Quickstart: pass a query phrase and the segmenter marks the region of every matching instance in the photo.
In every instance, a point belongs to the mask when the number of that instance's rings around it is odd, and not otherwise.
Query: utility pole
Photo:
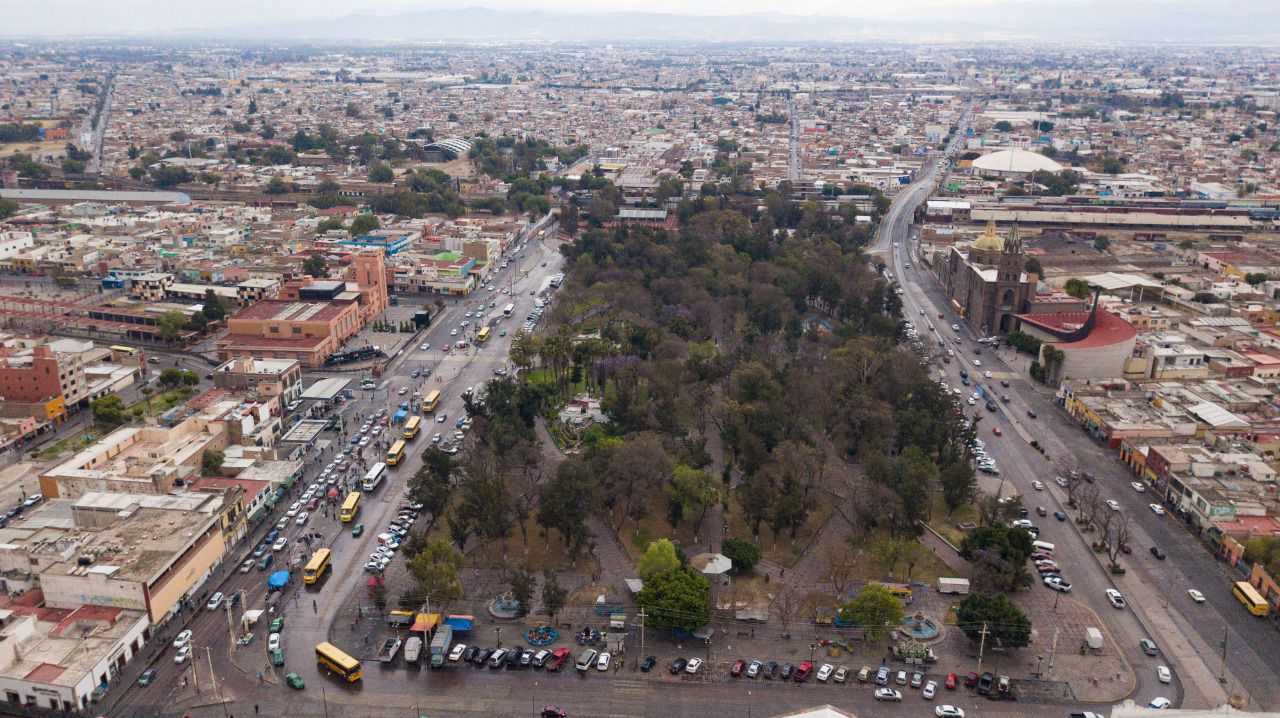
[[[985,640],[988,633],[987,622],[984,620],[980,635],[980,647],[978,659],[978,673],[981,674],[981,668],[985,646]]]
[[[633,664],[633,671],[638,669],[640,662],[644,659],[645,651],[645,620],[646,616],[644,606],[639,608],[638,617],[640,636],[640,659]]]
[[[225,608],[225,612],[227,620],[230,638],[228,646],[228,658],[234,653],[236,642],[236,635],[231,608],[228,602],[224,604]]]
[[[1221,643],[1221,663],[1219,681],[1222,685],[1226,683],[1225,672],[1225,666],[1227,649],[1228,635],[1229,628],[1224,626],[1223,637]]]
[[[192,678],[191,679],[197,696],[200,692],[200,689],[198,681],[198,673],[196,665],[199,660],[192,655],[190,659],[190,665]],[[191,648],[191,653],[194,654],[194,645]]]

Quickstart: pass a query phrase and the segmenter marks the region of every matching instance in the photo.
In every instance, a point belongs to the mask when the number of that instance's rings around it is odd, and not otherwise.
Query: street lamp
[[[501,646],[501,634],[502,628],[499,626],[495,627],[497,646],[499,649]]]

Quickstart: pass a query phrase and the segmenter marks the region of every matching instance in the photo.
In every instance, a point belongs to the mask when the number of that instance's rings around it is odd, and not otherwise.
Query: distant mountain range
[[[750,42],[806,41],[810,42],[915,41],[923,39],[970,40],[982,42],[1010,40],[1217,44],[1280,44],[1280,2],[1231,2],[1220,0],[1195,4],[1180,0],[1149,0],[1125,4],[1109,1],[1085,0],[1064,6],[1038,2],[1008,2],[977,9],[942,9],[926,18],[907,20],[883,20],[841,16],[807,16],[767,13],[732,15],[693,15],[652,12],[508,12],[477,7],[377,15],[357,14],[335,19],[316,19],[290,23],[204,30],[201,34],[236,38],[337,40],[362,38],[404,41],[460,41],[499,40],[600,42],[656,41],[679,42]]]
[[[995,0],[990,4],[964,2],[910,15],[888,1],[878,8],[874,2],[832,3],[833,8],[878,15],[874,17],[769,13],[722,15],[635,12],[505,11],[474,7],[379,14],[370,13],[335,16],[343,5],[327,1],[314,3],[310,15],[294,12],[298,3],[195,0],[176,4],[163,0],[45,0],[40,3],[11,3],[6,22],[0,22],[0,36],[77,36],[142,38],[334,42],[374,40],[388,42],[470,42],[496,40],[601,43],[652,42],[875,42],[968,41],[984,44],[1015,41],[1047,41],[1091,45],[1168,43],[1214,45],[1239,44],[1280,45],[1280,0]]]

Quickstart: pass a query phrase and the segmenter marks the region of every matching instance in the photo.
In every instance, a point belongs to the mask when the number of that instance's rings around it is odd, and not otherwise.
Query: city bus
[[[436,389],[429,392],[421,404],[421,411],[429,413],[434,411],[439,402],[441,395],[440,390]]]
[[[402,460],[405,455],[406,442],[403,440],[396,440],[392,445],[385,457],[385,463],[390,466],[395,466]]]
[[[363,478],[361,487],[364,492],[370,492],[376,489],[387,473],[387,463],[378,462],[371,467]],[[404,441],[397,441],[396,444],[403,450]]]
[[[403,437],[406,439],[413,439],[418,434],[421,423],[421,416],[414,415],[407,420],[404,426],[403,433]]]
[[[113,351],[120,353],[126,356],[136,356],[140,353],[140,349],[122,345],[112,345],[108,347]]]
[[[322,577],[326,570],[330,568],[331,552],[330,548],[322,548],[317,550],[304,568],[303,577],[304,584],[314,584]]]
[[[892,595],[901,599],[906,603],[911,603],[913,596],[913,591],[907,584],[871,581],[884,588]]]
[[[343,502],[340,511],[340,521],[345,523],[353,520],[358,512],[361,500],[361,493],[352,490],[347,496]]]
[[[509,317],[513,314],[515,307],[514,303],[508,303],[503,309],[503,314],[505,317]]]
[[[489,326],[481,327],[477,333],[476,339],[477,343],[484,343],[489,339],[491,331]]]
[[[1247,609],[1254,616],[1264,617],[1268,615],[1269,607],[1267,603],[1254,587],[1249,582],[1242,581],[1233,583],[1232,593]]]
[[[319,665],[343,677],[347,682],[356,682],[362,678],[362,668],[360,662],[328,642],[323,642],[316,645],[316,657]]]

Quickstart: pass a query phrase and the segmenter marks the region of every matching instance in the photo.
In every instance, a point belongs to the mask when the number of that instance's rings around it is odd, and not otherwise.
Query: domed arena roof
[[[993,172],[1028,174],[1036,171],[1043,170],[1056,173],[1062,170],[1063,166],[1049,158],[1037,153],[1019,149],[1009,149],[991,153],[973,160],[972,165],[975,170],[983,170]]]

